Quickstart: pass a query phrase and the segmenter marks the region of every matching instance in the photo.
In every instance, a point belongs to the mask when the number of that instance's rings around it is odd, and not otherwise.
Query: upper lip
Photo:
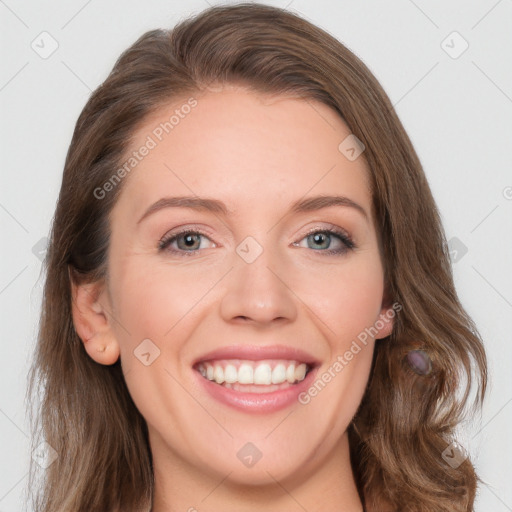
[[[310,354],[300,349],[281,345],[271,345],[267,346],[255,345],[230,345],[213,350],[201,356],[194,361],[193,365],[203,361],[211,360],[230,359],[260,360],[269,359],[293,360],[308,364],[311,367],[319,365],[320,361]]]

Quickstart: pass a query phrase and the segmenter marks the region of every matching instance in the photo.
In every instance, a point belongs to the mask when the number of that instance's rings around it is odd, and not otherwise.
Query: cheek
[[[199,268],[179,268],[159,263],[148,265],[145,256],[131,258],[130,263],[123,266],[113,278],[117,284],[114,301],[117,307],[117,313],[119,321],[131,333],[130,337],[134,343],[140,336],[161,340],[186,316],[190,316],[194,309],[200,304],[201,300],[218,279],[213,276],[211,270],[206,268],[202,274]]]
[[[115,332],[120,345],[121,359],[126,383],[132,398],[138,409],[147,421],[153,424],[161,420],[167,413],[161,404],[178,404],[184,400],[180,386],[175,385],[170,374],[174,375],[173,364],[177,360],[190,332],[190,319],[193,315],[193,307],[205,293],[206,285],[195,285],[184,278],[184,272],[178,272],[168,266],[159,264],[148,264],[147,256],[131,256],[112,273],[112,282],[116,284],[112,292],[116,310]],[[149,352],[148,357],[145,364],[143,356]],[[154,345],[145,342],[148,338]]]
[[[340,350],[366,328],[374,324],[379,317],[381,309],[384,283],[382,268],[379,259],[368,253],[366,258],[355,259],[332,266],[326,271],[312,272],[302,275],[300,280],[295,281],[295,287],[297,294],[321,321],[322,329],[328,339],[337,344]]]

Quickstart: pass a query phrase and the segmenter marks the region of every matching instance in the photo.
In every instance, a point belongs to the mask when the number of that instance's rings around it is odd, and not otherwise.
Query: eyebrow
[[[226,216],[235,214],[222,202],[215,199],[196,196],[179,196],[177,197],[165,197],[160,199],[151,205],[137,222],[139,224],[150,215],[164,208],[188,208],[200,211],[206,211],[219,214]],[[292,204],[290,208],[290,213],[296,213],[309,212],[334,206],[340,206],[353,208],[361,214],[368,222],[368,215],[365,209],[360,205],[349,198],[344,196],[333,196],[319,195],[304,199],[300,199]]]

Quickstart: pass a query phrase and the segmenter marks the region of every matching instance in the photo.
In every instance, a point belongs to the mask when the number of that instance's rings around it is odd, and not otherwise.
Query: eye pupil
[[[315,244],[320,244],[321,246],[324,241],[324,244],[326,239],[327,241],[327,237],[326,234],[322,233],[317,233],[313,235],[312,236]]]
[[[195,243],[197,243],[199,235],[189,234],[185,234],[183,237],[184,243],[187,248],[189,248],[193,247]]]

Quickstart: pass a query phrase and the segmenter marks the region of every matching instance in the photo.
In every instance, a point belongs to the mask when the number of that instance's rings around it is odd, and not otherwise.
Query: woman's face
[[[218,481],[229,474],[232,481],[255,484],[304,476],[347,450],[346,430],[360,402],[367,383],[375,339],[389,335],[392,323],[383,306],[384,275],[371,210],[366,164],[349,136],[351,130],[333,110],[318,102],[266,96],[240,88],[228,87],[174,102],[148,118],[135,134],[129,153],[137,162],[123,180],[123,189],[111,215],[108,305],[113,344],[119,352],[129,392],[148,425],[155,467],[202,471]],[[320,195],[345,197],[334,202],[312,199]],[[186,197],[180,204],[172,198]]]

